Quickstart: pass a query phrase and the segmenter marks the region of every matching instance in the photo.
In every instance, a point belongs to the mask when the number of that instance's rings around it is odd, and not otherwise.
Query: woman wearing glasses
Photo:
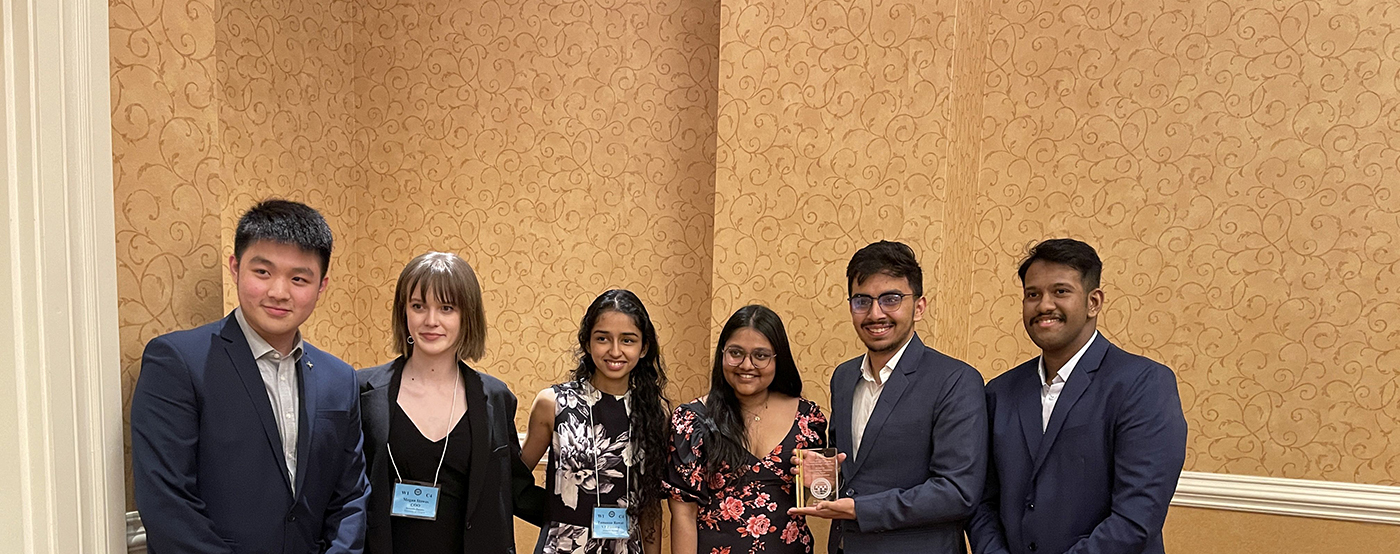
[[[543,518],[543,498],[532,485],[532,475],[519,458],[519,445],[514,423],[517,400],[502,381],[471,369],[463,360],[476,360],[484,354],[486,331],[481,289],[470,265],[452,253],[429,252],[412,259],[399,276],[392,309],[393,346],[401,356],[389,363],[358,372],[367,475],[371,484],[365,552],[372,554],[411,553],[509,553],[514,547],[512,511],[537,524]],[[518,497],[523,494],[535,494],[532,502]]]
[[[667,487],[671,497],[673,554],[812,553],[812,537],[803,517],[786,515],[795,502],[790,458],[794,449],[825,448],[827,420],[815,403],[800,397],[802,384],[780,317],[770,309],[756,304],[741,308],[729,318],[719,337],[708,395],[675,409],[672,420],[675,429]]]

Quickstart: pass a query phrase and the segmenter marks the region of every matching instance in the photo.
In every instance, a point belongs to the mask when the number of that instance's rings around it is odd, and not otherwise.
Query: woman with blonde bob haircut
[[[477,361],[485,352],[486,324],[481,291],[475,273],[466,261],[451,253],[430,252],[412,259],[399,275],[392,310],[393,346],[399,357],[388,363],[358,372],[366,470],[371,484],[365,552],[372,554],[407,553],[507,553],[514,547],[512,513],[538,525],[543,517],[543,490],[533,486],[533,477],[520,459],[520,448],[514,422],[517,400],[502,381],[472,369],[465,361]]]

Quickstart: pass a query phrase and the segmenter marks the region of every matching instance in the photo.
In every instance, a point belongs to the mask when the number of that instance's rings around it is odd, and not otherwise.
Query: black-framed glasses
[[[747,352],[741,348],[735,347],[728,347],[723,352],[725,361],[727,365],[736,367],[742,364],[746,357],[750,360],[755,368],[761,369],[765,368],[771,363],[775,356],[773,352],[762,349],[757,349]]]
[[[852,296],[848,299],[851,311],[857,314],[861,314],[869,312],[874,303],[878,301],[882,311],[891,311],[899,308],[905,298],[913,295],[897,292],[888,292],[875,297],[864,294],[857,294]]]

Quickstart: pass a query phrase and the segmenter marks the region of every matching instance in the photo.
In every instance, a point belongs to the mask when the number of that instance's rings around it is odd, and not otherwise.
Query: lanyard
[[[449,423],[448,431],[444,438],[444,442],[443,451],[435,472],[432,486],[437,488],[439,475],[442,467],[450,440],[450,435],[455,425],[452,425],[452,415],[455,411],[456,389],[457,385],[460,384],[461,372],[459,368],[454,367],[456,374],[451,393],[451,399],[447,419]],[[386,448],[391,464],[394,469],[398,482],[402,483],[403,480],[393,456],[391,447],[386,439]]]
[[[588,407],[588,426],[592,440],[592,446],[591,450],[593,454],[595,483],[595,507],[602,505],[601,498],[602,476],[599,466],[601,454],[601,448],[599,444],[599,432],[594,428],[593,408],[597,401],[590,393]],[[635,450],[624,446],[622,470],[624,477],[623,501],[627,501],[630,491],[630,470],[627,457],[627,450]],[[630,447],[632,439],[630,414],[628,414],[628,442]],[[591,388],[599,393],[598,401],[601,399],[602,392],[589,384]]]

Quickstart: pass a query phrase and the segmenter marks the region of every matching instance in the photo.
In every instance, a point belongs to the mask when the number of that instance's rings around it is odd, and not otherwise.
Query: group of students
[[[131,427],[135,496],[152,554],[233,552],[514,553],[514,516],[541,527],[536,553],[654,554],[661,551],[663,502],[669,505],[671,551],[677,554],[812,553],[814,542],[805,517],[831,518],[830,552],[963,552],[968,538],[975,552],[1162,552],[1160,529],[1184,456],[1185,426],[1170,369],[1114,348],[1093,329],[1104,296],[1079,241],[1042,243],[1021,266],[1026,329],[1044,354],[986,385],[973,368],[922,344],[912,327],[926,312],[921,269],[909,246],[883,240],[857,251],[847,269],[850,314],[867,353],[840,365],[832,376],[831,418],[802,394],[803,384],[780,315],[764,305],[745,305],[729,317],[717,338],[708,394],[671,408],[657,330],[642,300],[628,290],[608,290],[587,306],[578,331],[578,359],[567,380],[537,393],[522,446],[515,428],[516,398],[502,381],[467,365],[485,355],[487,328],[480,284],[468,262],[451,253],[429,252],[416,257],[399,274],[392,305],[394,361],[358,371],[302,340],[300,330],[326,285],[333,237],[321,214],[300,203],[270,199],[251,208],[239,221],[229,267],[240,305],[222,321],[157,337],[147,345],[132,402]],[[833,500],[797,507],[794,474],[804,460],[799,450],[838,449],[842,475]],[[532,472],[547,455],[546,483],[537,486]]]

